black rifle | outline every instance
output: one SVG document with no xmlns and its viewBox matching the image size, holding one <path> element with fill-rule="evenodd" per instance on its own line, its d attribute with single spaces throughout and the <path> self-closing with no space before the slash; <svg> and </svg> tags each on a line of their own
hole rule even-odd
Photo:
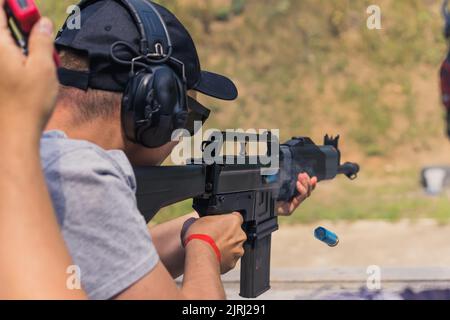
<svg viewBox="0 0 450 320">
<path fill-rule="evenodd" d="M 275 155 L 280 165 L 276 173 L 268 169 L 268 164 L 262 164 L 254 157 L 244 154 L 233 158 L 235 162 L 217 161 L 209 164 L 203 159 L 184 166 L 168 166 L 135 168 L 137 180 L 137 199 L 139 209 L 148 222 L 161 208 L 193 197 L 193 208 L 202 216 L 241 212 L 244 221 L 243 228 L 249 238 L 244 245 L 245 253 L 241 261 L 240 296 L 248 298 L 256 298 L 270 288 L 270 266 L 271 234 L 279 228 L 275 209 L 277 201 L 288 201 L 298 194 L 296 184 L 298 174 L 304 172 L 317 177 L 318 181 L 334 179 L 338 174 L 343 174 L 351 179 L 355 179 L 360 167 L 353 163 L 340 164 L 341 155 L 338 146 L 339 137 L 333 139 L 326 136 L 324 146 L 318 146 L 309 138 L 303 137 L 295 138 L 280 146 Z M 219 150 L 224 142 L 211 139 L 203 144 L 203 151 L 216 142 L 215 148 Z M 267 132 L 267 155 L 272 156 L 272 145 L 274 138 Z M 234 141 L 245 145 L 249 140 L 248 134 L 243 138 L 235 137 Z M 256 135 L 257 139 L 261 140 L 261 136 Z"/>
</svg>

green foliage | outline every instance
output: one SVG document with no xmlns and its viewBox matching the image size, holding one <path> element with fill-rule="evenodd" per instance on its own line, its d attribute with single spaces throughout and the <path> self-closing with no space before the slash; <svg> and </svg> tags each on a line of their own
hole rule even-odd
<svg viewBox="0 0 450 320">
<path fill-rule="evenodd" d="M 342 98 L 344 102 L 355 102 L 357 105 L 357 112 L 359 116 L 358 125 L 353 127 L 351 131 L 351 135 L 360 146 L 364 149 L 367 156 L 380 156 L 391 151 L 386 149 L 386 145 L 383 141 L 384 135 L 391 127 L 392 123 L 389 111 L 387 107 L 379 103 L 379 92 L 377 87 L 369 84 L 361 85 L 350 81 L 342 94 Z"/>
<path fill-rule="evenodd" d="M 234 16 L 238 16 L 242 14 L 243 13 L 245 8 L 246 0 L 232 0 L 230 4 L 227 6 L 220 6 L 217 10 L 216 8 L 215 16 L 215 20 L 223 22 L 227 21 Z"/>
<path fill-rule="evenodd" d="M 218 9 L 217 10 L 215 14 L 215 18 L 216 20 L 224 22 L 224 21 L 228 21 L 230 17 L 232 10 L 231 12 L 231 8 L 226 7 L 222 7 Z"/>
<path fill-rule="evenodd" d="M 77 4 L 80 1 L 72 0 L 36 0 L 37 4 L 41 10 L 43 15 L 47 15 L 51 17 L 55 23 L 56 27 L 59 28 L 64 22 L 67 16 L 67 8 L 71 5 Z"/>
<path fill-rule="evenodd" d="M 244 11 L 246 3 L 246 0 L 232 0 L 231 6 L 231 10 L 234 15 L 241 15 Z"/>
</svg>

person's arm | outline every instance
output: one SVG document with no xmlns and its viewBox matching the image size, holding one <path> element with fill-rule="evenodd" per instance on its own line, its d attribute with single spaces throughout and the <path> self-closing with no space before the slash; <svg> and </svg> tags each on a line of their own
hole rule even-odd
<svg viewBox="0 0 450 320">
<path fill-rule="evenodd" d="M 162 262 L 174 279 L 180 276 L 184 273 L 185 254 L 185 250 L 182 245 L 180 236 L 187 221 L 192 221 L 199 218 L 198 213 L 194 212 L 189 214 L 149 228 L 156 249 Z"/>
<path fill-rule="evenodd" d="M 191 300 L 204 299 L 214 300 L 226 298 L 221 280 L 220 274 L 234 268 L 237 262 L 244 255 L 243 244 L 247 238 L 241 227 L 243 220 L 239 212 L 227 215 L 206 217 L 199 219 L 189 227 L 186 233 L 186 238 L 194 234 L 207 234 L 215 241 L 221 253 L 221 264 L 219 264 L 216 254 L 209 244 L 200 240 L 191 240 L 185 248 L 186 254 L 184 268 L 185 272 L 181 288 L 177 287 L 171 275 L 167 270 L 163 263 L 159 262 L 153 270 L 130 287 L 117 296 L 116 299 L 187 299 Z"/>
<path fill-rule="evenodd" d="M 3 7 L 4 0 L 0 0 L 0 69 L 2 73 L 0 80 L 0 139 L 3 153 L 0 159 L 0 260 L 0 299 L 42 299 L 85 298 L 84 294 L 81 290 L 69 291 L 66 287 L 67 276 L 66 269 L 72 262 L 60 233 L 46 186 L 40 164 L 39 151 L 39 140 L 43 127 L 52 111 L 57 89 L 56 70 L 52 58 L 53 46 L 52 23 L 47 19 L 41 19 L 34 29 L 30 38 L 29 48 L 30 54 L 26 58 L 15 44 L 8 29 Z"/>
<path fill-rule="evenodd" d="M 221 300 L 225 299 L 225 294 L 220 276 L 220 266 L 214 253 L 211 249 L 208 244 L 197 241 L 193 242 L 186 247 L 186 263 L 185 267 L 186 271 L 183 282 L 182 287 L 178 288 L 171 275 L 167 270 L 163 263 L 159 262 L 155 268 L 149 273 L 132 286 L 117 296 L 116 299 L 123 300 L 133 299 L 150 300 Z"/>
</svg>

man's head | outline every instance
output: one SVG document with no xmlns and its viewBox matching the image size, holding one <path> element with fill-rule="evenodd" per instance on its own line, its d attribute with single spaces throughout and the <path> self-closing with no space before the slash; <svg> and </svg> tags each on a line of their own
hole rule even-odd
<svg viewBox="0 0 450 320">
<path fill-rule="evenodd" d="M 58 103 L 66 107 L 71 109 L 72 120 L 74 125 L 83 123 L 93 121 L 99 118 L 114 120 L 120 113 L 120 107 L 122 94 L 119 92 L 115 92 L 88 88 L 87 90 L 83 90 L 73 87 L 60 85 L 58 99 Z M 82 72 L 89 72 L 89 60 L 87 56 L 81 52 L 77 52 L 69 49 L 64 49 L 60 51 L 61 63 L 61 67 L 71 70 Z"/>
<path fill-rule="evenodd" d="M 74 122 L 86 122 L 98 119 L 110 119 L 111 121 L 120 119 L 122 99 L 122 94 L 129 82 L 130 66 L 130 61 L 140 55 L 140 44 L 143 40 L 134 15 L 130 13 L 130 8 L 124 5 L 124 1 L 107 0 L 85 1 L 81 3 L 81 18 L 82 24 L 80 30 L 71 30 L 66 26 L 56 39 L 56 44 L 62 55 L 62 68 L 59 73 L 62 86 L 59 101 L 61 105 L 69 105 L 72 113 Z M 164 8 L 155 4 L 158 13 L 164 22 L 173 45 L 172 57 L 184 65 L 186 80 L 186 89 L 198 91 L 217 98 L 228 100 L 236 99 L 237 91 L 233 83 L 225 77 L 212 73 L 201 71 L 199 60 L 194 44 L 189 34 L 176 17 Z M 144 15 L 143 23 L 154 24 L 153 18 Z M 146 0 L 131 0 L 135 3 L 145 4 Z M 180 69 L 174 68 L 174 72 L 182 76 Z M 111 46 L 118 42 L 127 44 L 113 47 Z M 119 59 L 128 63 L 118 63 Z"/>
</svg>

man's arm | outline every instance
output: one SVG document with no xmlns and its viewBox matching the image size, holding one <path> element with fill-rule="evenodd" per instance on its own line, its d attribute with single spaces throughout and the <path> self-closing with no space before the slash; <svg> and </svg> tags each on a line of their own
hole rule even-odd
<svg viewBox="0 0 450 320">
<path fill-rule="evenodd" d="M 30 55 L 26 58 L 13 41 L 10 35 L 3 10 L 4 0 L 0 0 L 0 69 L 2 73 L 0 80 L 0 132 L 2 152 L 0 159 L 0 191 L 0 249 L 2 262 L 0 266 L 0 298 L 5 299 L 66 299 L 85 298 L 84 293 L 80 290 L 69 291 L 66 287 L 67 267 L 72 264 L 70 257 L 62 239 L 42 172 L 39 155 L 39 139 L 44 125 L 52 109 L 57 90 L 56 70 L 52 60 L 53 45 L 52 24 L 48 19 L 41 19 L 34 29 L 30 38 Z"/>
<path fill-rule="evenodd" d="M 191 225 L 185 236 L 196 234 L 206 234 L 211 236 L 215 241 L 222 257 L 220 265 L 214 251 L 210 245 L 205 242 L 198 240 L 189 242 L 186 248 L 185 271 L 182 286 L 178 289 L 172 277 L 161 262 L 149 273 L 116 297 L 116 299 L 210 299 L 225 299 L 225 294 L 221 280 L 220 274 L 234 268 L 237 262 L 244 255 L 242 244 L 246 241 L 246 236 L 241 227 L 242 223 L 242 216 L 238 213 L 233 214 L 201 218 Z"/>
<path fill-rule="evenodd" d="M 208 244 L 197 241 L 190 243 L 186 249 L 186 274 L 181 288 L 179 289 L 173 279 L 172 276 L 161 262 L 149 273 L 132 286 L 116 297 L 116 299 L 125 300 L 131 299 L 154 300 L 193 300 L 208 299 L 221 300 L 225 299 L 225 294 L 220 277 L 220 270 L 218 261 L 213 251 L 208 246 Z"/>
<path fill-rule="evenodd" d="M 185 255 L 185 250 L 182 245 L 180 236 L 184 227 L 186 222 L 190 220 L 199 218 L 198 214 L 196 212 L 189 214 L 149 228 L 155 246 L 162 262 L 174 279 L 180 276 L 184 273 Z"/>
</svg>

